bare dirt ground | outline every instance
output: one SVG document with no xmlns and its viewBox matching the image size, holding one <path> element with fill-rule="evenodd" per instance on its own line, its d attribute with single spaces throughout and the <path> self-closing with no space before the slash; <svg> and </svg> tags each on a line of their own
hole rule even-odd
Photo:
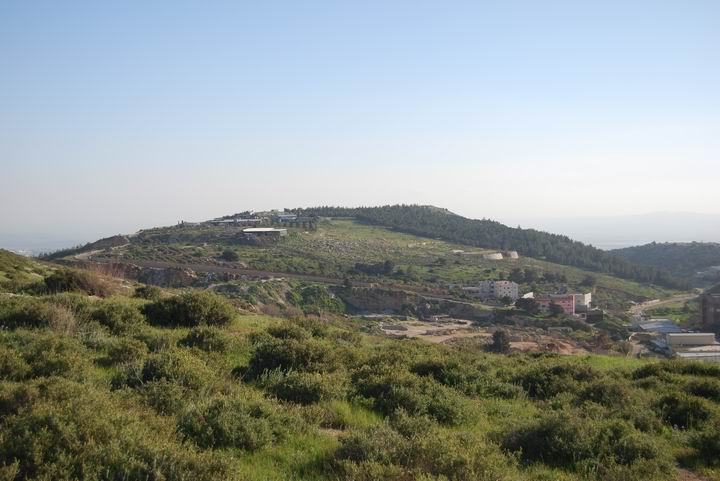
<svg viewBox="0 0 720 481">
<path fill-rule="evenodd" d="M 488 337 L 492 335 L 489 332 L 471 327 L 471 322 L 459 320 L 454 322 L 442 323 L 402 322 L 384 322 L 380 324 L 380 328 L 388 335 L 398 337 L 402 337 L 421 338 L 433 343 L 440 343 L 462 337 Z"/>
<path fill-rule="evenodd" d="M 678 481 L 710 481 L 710 478 L 704 477 L 690 471 L 684 468 L 678 468 Z"/>
<path fill-rule="evenodd" d="M 383 332 L 392 337 L 406 337 L 422 339 L 432 343 L 449 343 L 459 339 L 476 338 L 490 341 L 492 337 L 492 332 L 486 329 L 473 327 L 470 321 L 457 320 L 453 322 L 441 323 L 407 322 L 381 322 L 380 327 Z M 586 349 L 578 346 L 571 340 L 566 340 L 548 336 L 534 334 L 535 339 L 514 341 L 510 343 L 512 349 L 525 352 L 553 352 L 564 355 L 581 355 L 589 353 Z M 514 334 L 521 335 L 529 335 L 520 329 Z"/>
</svg>

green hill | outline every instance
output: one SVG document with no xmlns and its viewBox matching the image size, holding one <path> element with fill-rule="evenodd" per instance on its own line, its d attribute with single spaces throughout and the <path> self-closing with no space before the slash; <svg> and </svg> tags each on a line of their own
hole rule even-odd
<svg viewBox="0 0 720 481">
<path fill-rule="evenodd" d="M 525 256 L 538 258 L 591 271 L 610 274 L 618 277 L 675 288 L 686 286 L 683 282 L 674 278 L 666 271 L 657 267 L 635 264 L 619 257 L 561 235 L 547 233 L 531 229 L 512 228 L 495 221 L 469 219 L 435 207 L 410 205 L 396 205 L 392 206 L 350 208 L 330 207 L 320 207 L 294 210 L 299 213 L 335 217 L 352 217 L 371 224 L 383 226 L 418 235 L 442 239 L 466 245 L 503 250 L 516 250 Z"/>
<path fill-rule="evenodd" d="M 419 289 L 441 289 L 451 295 L 450 285 L 473 285 L 482 280 L 502 278 L 517 280 L 523 291 L 555 292 L 564 288 L 575 292 L 593 290 L 596 305 L 622 314 L 631 303 L 673 295 L 674 291 L 666 288 L 533 258 L 521 255 L 519 259 L 488 260 L 478 254 L 490 251 L 444 240 L 405 232 L 348 218 L 321 219 L 311 231 L 301 227 L 288 227 L 289 235 L 280 242 L 263 245 L 246 245 L 237 243 L 239 228 L 206 224 L 177 226 L 149 229 L 129 238 L 129 244 L 95 255 L 95 259 L 134 264 L 161 262 L 170 266 L 200 270 L 211 270 L 234 266 L 281 275 L 287 273 L 297 275 L 320 276 L 342 282 L 346 278 L 353 281 L 403 285 Z M 388 271 L 372 269 L 389 262 L 392 268 Z M 205 285 L 218 282 L 216 277 L 208 277 Z M 229 250 L 234 261 L 222 260 Z"/>
<path fill-rule="evenodd" d="M 677 276 L 690 277 L 713 266 L 720 266 L 720 244 L 699 242 L 685 243 L 654 243 L 610 251 L 615 255 L 634 263 L 650 266 L 665 270 Z"/>
</svg>

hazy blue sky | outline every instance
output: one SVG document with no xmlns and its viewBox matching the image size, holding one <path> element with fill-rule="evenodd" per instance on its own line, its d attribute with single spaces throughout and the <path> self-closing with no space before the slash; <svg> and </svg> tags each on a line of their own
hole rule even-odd
<svg viewBox="0 0 720 481">
<path fill-rule="evenodd" d="M 37 233 L 94 237 L 154 225 L 203 219 L 241 210 L 329 204 L 423 203 L 444 206 L 464 215 L 500 219 L 677 211 L 720 213 L 720 2 L 715 0 L 637 1 L 360 1 L 96 2 L 3 0 L 0 11 L 0 232 L 20 236 Z"/>
</svg>

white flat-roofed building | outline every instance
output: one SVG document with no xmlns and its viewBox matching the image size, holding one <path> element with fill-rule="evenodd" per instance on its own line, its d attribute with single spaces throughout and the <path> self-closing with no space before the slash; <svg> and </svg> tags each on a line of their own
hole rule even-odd
<svg viewBox="0 0 720 481">
<path fill-rule="evenodd" d="M 259 238 L 274 239 L 278 239 L 288 235 L 287 229 L 282 228 L 258 227 L 256 228 L 246 228 L 242 230 L 243 235 L 244 235 L 248 238 Z"/>
<path fill-rule="evenodd" d="M 717 345 L 714 333 L 668 333 L 666 336 L 666 340 L 669 347 L 673 348 L 683 346 L 712 346 Z"/>
</svg>

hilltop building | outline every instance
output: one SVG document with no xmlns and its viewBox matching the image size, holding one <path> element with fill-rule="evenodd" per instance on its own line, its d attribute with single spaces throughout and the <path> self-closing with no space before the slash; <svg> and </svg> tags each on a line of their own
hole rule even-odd
<svg viewBox="0 0 720 481">
<path fill-rule="evenodd" d="M 242 230 L 242 235 L 244 240 L 259 242 L 276 241 L 288 235 L 287 229 L 281 228 L 276 228 L 262 227 L 260 228 L 246 228 Z"/>
</svg>

